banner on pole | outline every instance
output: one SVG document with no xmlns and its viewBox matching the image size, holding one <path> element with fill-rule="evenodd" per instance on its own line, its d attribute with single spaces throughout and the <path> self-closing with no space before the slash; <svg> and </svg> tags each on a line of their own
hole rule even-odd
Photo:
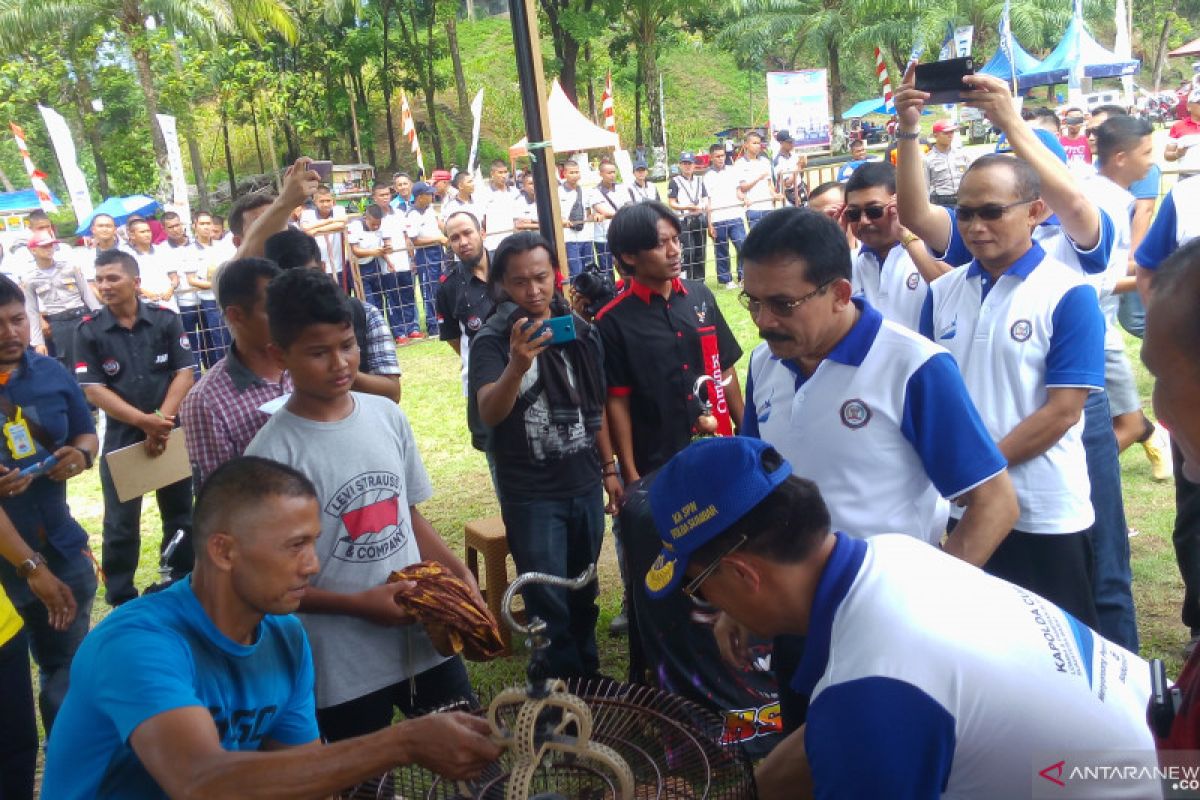
<svg viewBox="0 0 1200 800">
<path fill-rule="evenodd" d="M 484 93 L 484 89 L 481 88 L 472 102 L 471 107 L 473 122 L 472 142 L 467 167 L 468 173 L 474 173 L 477 166 L 477 161 Z"/>
<path fill-rule="evenodd" d="M 42 209 L 47 213 L 52 213 L 58 209 L 52 198 L 48 187 L 45 182 L 46 174 L 37 169 L 34 165 L 27 147 L 25 134 L 22 128 L 15 123 L 10 121 L 10 127 L 16 142 L 32 187 L 35 191 Z"/>
<path fill-rule="evenodd" d="M 789 72 L 767 72 L 768 111 L 771 130 L 776 131 L 787 130 L 798 147 L 824 146 L 830 144 L 830 110 L 827 72 L 824 68 Z"/>
<path fill-rule="evenodd" d="M 972 54 L 974 25 L 967 25 L 954 28 L 954 37 L 955 57 L 961 58 L 970 56 Z"/>
<path fill-rule="evenodd" d="M 880 82 L 883 96 L 885 111 L 891 113 L 895 111 L 893 93 L 888 74 L 886 64 L 881 49 L 875 46 L 875 52 L 876 72 Z"/>
<path fill-rule="evenodd" d="M 608 71 L 606 78 L 605 87 L 601 102 L 602 118 L 602 127 L 606 130 L 616 133 L 615 113 L 613 91 L 613 85 L 611 71 Z"/>
<path fill-rule="evenodd" d="M 402 135 L 406 137 L 409 142 L 411 150 L 414 154 L 418 165 L 420 179 L 427 180 L 422 153 L 416 133 L 415 123 L 412 116 L 406 93 L 402 92 L 401 119 Z"/>
<path fill-rule="evenodd" d="M 175 117 L 162 114 L 155 114 L 156 118 L 163 136 L 167 152 L 167 163 L 172 185 L 172 196 L 170 205 L 184 220 L 184 224 L 190 224 L 191 217 L 187 183 L 179 143 Z"/>
<path fill-rule="evenodd" d="M 42 116 L 51 140 L 77 221 L 82 222 L 90 217 L 93 207 L 85 176 L 78 165 L 76 149 L 66 120 L 57 111 L 39 104 L 38 109 Z"/>
</svg>

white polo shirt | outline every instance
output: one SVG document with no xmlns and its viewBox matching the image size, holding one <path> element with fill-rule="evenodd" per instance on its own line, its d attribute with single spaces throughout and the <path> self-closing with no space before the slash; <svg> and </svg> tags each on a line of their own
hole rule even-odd
<svg viewBox="0 0 1200 800">
<path fill-rule="evenodd" d="M 615 184 L 611 190 L 599 183 L 589 194 L 587 200 L 589 209 L 600 209 L 608 213 L 614 213 L 622 207 L 630 203 L 628 193 L 622 191 Z M 593 241 L 600 242 L 606 242 L 610 219 L 605 219 L 593 223 Z"/>
<path fill-rule="evenodd" d="M 475 217 L 477 221 L 481 221 L 483 216 L 483 212 L 477 201 L 478 198 L 473 194 L 470 200 L 464 200 L 459 196 L 449 197 L 442 203 L 438 214 L 438 218 L 440 222 L 444 223 L 447 218 L 454 213 L 461 211 L 469 212 Z"/>
<path fill-rule="evenodd" d="M 592 242 L 592 224 L 590 220 L 590 207 L 588 203 L 588 192 L 579 183 L 574 190 L 568 188 L 565 183 L 560 182 L 558 186 L 558 194 L 561 219 L 563 223 L 569 222 L 571 212 L 577 203 L 582 207 L 584 214 L 584 220 L 581 230 L 576 230 L 568 226 L 563 229 L 564 241 L 568 243 L 577 242 Z"/>
<path fill-rule="evenodd" d="M 773 176 L 770 158 L 761 153 L 758 158 L 752 160 L 745 158 L 738 159 L 734 165 L 738 185 L 751 182 L 760 176 L 764 177 L 745 193 L 745 198 L 749 201 L 748 210 L 761 211 L 769 211 L 774 208 L 773 193 Z"/>
<path fill-rule="evenodd" d="M 174 256 L 158 245 L 152 245 L 149 253 L 140 253 L 135 250 L 131 250 L 133 256 L 138 263 L 140 276 L 140 285 L 145 291 L 161 294 L 171 289 L 170 272 L 175 272 L 182 277 L 182 271 L 178 256 Z M 164 301 L 157 301 L 158 305 L 178 313 L 179 305 L 173 293 L 171 299 Z"/>
<path fill-rule="evenodd" d="M 415 245 L 417 238 L 433 239 L 442 235 L 438 216 L 432 205 L 431 205 L 422 212 L 413 206 L 404 216 L 404 220 L 409 237 L 414 240 Z M 422 247 L 441 247 L 441 245 L 426 245 L 417 245 L 418 249 Z"/>
<path fill-rule="evenodd" d="M 728 165 L 719 171 L 711 166 L 704 174 L 704 185 L 711 202 L 710 223 L 722 222 L 742 219 L 746 208 L 742 200 L 738 195 L 738 183 L 737 170 Z"/>
<path fill-rule="evenodd" d="M 1106 323 L 1105 350 L 1124 352 L 1125 346 L 1117 318 L 1121 298 L 1113 292 L 1118 281 L 1127 275 L 1132 242 L 1131 221 L 1135 200 L 1131 192 L 1099 173 L 1093 173 L 1080 182 L 1087 195 L 1110 219 L 1114 227 L 1113 243 L 1106 270 L 1102 273 L 1096 287 Z"/>
<path fill-rule="evenodd" d="M 1070 267 L 1047 256 L 1039 245 L 1031 242 L 1031 248 L 994 282 L 976 261 L 956 269 L 933 282 L 921 316 L 920 332 L 949 350 L 957 360 L 969 392 L 992 438 L 998 442 L 1046 403 L 1049 388 L 1082 387 L 1097 391 L 1104 387 L 1104 322 L 1094 290 Z M 1009 469 L 1020 508 L 1017 530 L 1042 534 L 1075 533 L 1089 528 L 1095 522 L 1082 437 L 1084 416 L 1045 452 Z"/>
<path fill-rule="evenodd" d="M 336 275 L 344 269 L 345 259 L 345 231 L 312 234 L 317 242 L 321 255 L 321 259 L 326 268 L 327 273 Z M 307 227 L 332 220 L 344 220 L 346 216 L 346 209 L 335 204 L 331 211 L 331 217 L 321 218 L 315 208 L 306 208 L 302 213 L 300 219 L 300 227 Z"/>
<path fill-rule="evenodd" d="M 384 239 L 388 240 L 394 251 L 385 257 L 391 272 L 411 272 L 411 262 L 407 248 L 410 234 L 408 223 L 408 215 L 400 212 L 396 212 L 383 217 L 377 235 L 378 244 L 358 245 L 362 247 L 381 247 Z"/>
<path fill-rule="evenodd" d="M 884 256 L 882 261 L 877 253 L 864 245 L 860 248 L 853 261 L 852 283 L 854 292 L 860 293 L 888 319 L 914 331 L 918 329 L 920 312 L 928 291 L 928 285 L 910 256 L 900 243 L 896 243 Z"/>
<path fill-rule="evenodd" d="M 484 243 L 485 250 L 494 251 L 505 238 L 514 232 L 514 222 L 517 217 L 521 196 L 516 188 L 508 187 L 498 190 L 490 186 L 476 194 L 479 195 L 477 205 L 484 217 L 480 221 L 487 233 Z"/>
<path fill-rule="evenodd" d="M 939 542 L 946 529 L 948 505 L 942 498 L 955 498 L 1003 471 L 1006 463 L 984 426 L 949 352 L 885 318 L 867 302 L 857 296 L 853 301 L 863 311 L 858 321 L 807 379 L 795 363 L 774 357 L 765 342 L 752 352 L 747 378 L 742 433 L 766 440 L 791 462 L 796 474 L 816 482 L 831 512 L 834 527 L 861 538 L 887 532 L 901 532 L 931 543 Z"/>
<path fill-rule="evenodd" d="M 192 265 L 198 278 L 211 283 L 213 288 L 207 289 L 197 289 L 196 296 L 201 301 L 216 302 L 216 285 L 218 273 L 221 265 L 232 259 L 236 252 L 236 248 L 229 239 L 222 239 L 205 246 L 196 241 L 192 242 Z"/>
<path fill-rule="evenodd" d="M 813 601 L 803 659 L 792 680 L 793 688 L 811 698 L 804 738 L 817 799 L 870 798 L 941 798 L 945 800 L 1011 800 L 1030 797 L 1063 760 L 1065 788 L 1045 782 L 1046 797 L 1059 790 L 1074 798 L 1161 798 L 1161 787 L 1153 780 L 1094 780 L 1081 785 L 1073 770 L 1083 762 L 1149 772 L 1158 762 L 1145 714 L 1150 693 L 1148 664 L 1137 656 L 1108 641 L 1045 599 L 904 536 L 882 535 L 863 542 L 841 534 L 820 578 Z M 1086 758 L 1102 750 L 1104 761 L 1088 762 Z"/>
<path fill-rule="evenodd" d="M 1143 269 L 1154 270 L 1179 247 L 1191 240 L 1200 236 L 1200 215 L 1195 212 L 1200 206 L 1200 175 L 1179 181 L 1161 202 L 1156 215 L 1135 254 L 1135 260 Z M 1184 213 L 1179 213 L 1180 208 L 1184 209 Z M 1198 153 L 1200 148 L 1195 148 Z"/>
</svg>

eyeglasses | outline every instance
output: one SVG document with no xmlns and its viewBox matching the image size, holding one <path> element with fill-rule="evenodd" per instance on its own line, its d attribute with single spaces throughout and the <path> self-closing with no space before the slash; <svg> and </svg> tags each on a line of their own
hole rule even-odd
<svg viewBox="0 0 1200 800">
<path fill-rule="evenodd" d="M 738 301 L 743 307 L 748 310 L 752 317 L 757 317 L 761 312 L 764 306 L 768 308 L 775 317 L 784 318 L 790 317 L 795 309 L 812 299 L 824 293 L 833 282 L 832 280 L 812 291 L 795 300 L 784 300 L 772 298 L 765 300 L 759 300 L 750 296 L 743 291 L 738 294 Z"/>
<path fill-rule="evenodd" d="M 987 204 L 977 207 L 958 205 L 955 208 L 957 221 L 961 223 L 971 222 L 977 215 L 982 221 L 997 221 L 1009 210 L 1016 207 L 1034 202 L 1038 198 L 1031 198 L 1007 204 Z"/>
<path fill-rule="evenodd" d="M 851 222 L 859 222 L 864 213 L 870 221 L 880 220 L 886 212 L 886 207 L 882 205 L 872 204 L 861 209 L 850 207 L 844 209 L 843 214 L 846 219 Z"/>
<path fill-rule="evenodd" d="M 746 543 L 749 538 L 743 534 L 734 544 L 717 557 L 700 573 L 682 588 L 683 593 L 690 598 L 696 598 L 701 585 L 717 570 L 723 560 L 735 552 Z"/>
</svg>

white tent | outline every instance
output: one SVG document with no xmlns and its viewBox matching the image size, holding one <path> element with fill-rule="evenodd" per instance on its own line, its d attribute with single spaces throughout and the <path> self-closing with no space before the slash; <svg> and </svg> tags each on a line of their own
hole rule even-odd
<svg viewBox="0 0 1200 800">
<path fill-rule="evenodd" d="M 556 153 L 594 149 L 613 148 L 620 146 L 617 134 L 606 130 L 594 124 L 581 113 L 564 93 L 556 79 L 552 85 L 547 104 L 552 147 Z M 528 155 L 527 138 L 523 138 L 509 148 L 509 154 L 512 159 Z"/>
</svg>

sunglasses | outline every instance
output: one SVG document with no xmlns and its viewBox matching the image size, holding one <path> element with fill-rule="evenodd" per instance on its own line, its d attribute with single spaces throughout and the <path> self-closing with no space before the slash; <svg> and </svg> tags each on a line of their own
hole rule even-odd
<svg viewBox="0 0 1200 800">
<path fill-rule="evenodd" d="M 977 207 L 959 205 L 955 207 L 957 221 L 961 223 L 971 222 L 977 215 L 981 221 L 996 221 L 1002 218 L 1009 209 L 1034 202 L 1038 198 L 1032 198 L 1007 204 L 987 204 Z"/>
<path fill-rule="evenodd" d="M 829 281 L 816 289 L 795 300 L 784 300 L 773 298 L 761 300 L 752 297 L 744 292 L 739 292 L 738 301 L 753 317 L 757 317 L 765 306 L 771 311 L 772 315 L 778 318 L 786 318 L 791 316 L 795 309 L 812 299 L 824 293 L 833 281 Z"/>
<path fill-rule="evenodd" d="M 749 538 L 743 534 L 735 543 L 716 558 L 702 571 L 682 588 L 682 592 L 689 598 L 697 599 L 700 586 L 717 570 L 724 558 L 730 556 L 746 543 Z"/>
<path fill-rule="evenodd" d="M 862 209 L 851 207 L 844 208 L 843 214 L 846 219 L 851 222 L 859 222 L 864 213 L 869 220 L 874 221 L 881 219 L 887 211 L 886 207 L 882 205 L 869 205 Z"/>
</svg>

